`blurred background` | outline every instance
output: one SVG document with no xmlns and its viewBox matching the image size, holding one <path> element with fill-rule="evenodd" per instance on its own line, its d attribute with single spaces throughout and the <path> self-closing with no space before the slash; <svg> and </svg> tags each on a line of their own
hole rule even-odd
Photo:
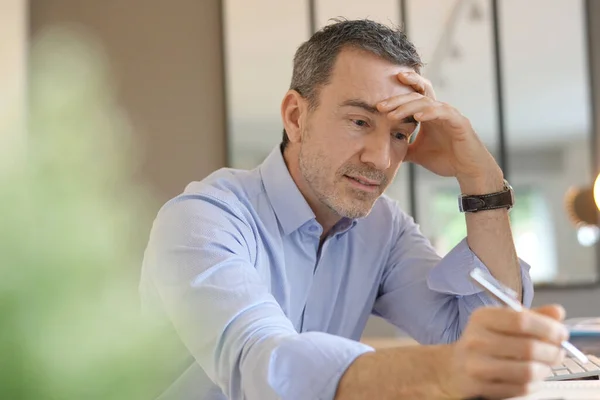
<svg viewBox="0 0 600 400">
<path fill-rule="evenodd" d="M 597 213 L 592 188 L 599 170 L 598 123 L 600 115 L 600 2 L 589 0 L 248 0 L 144 0 L 83 1 L 79 0 L 0 0 L 0 191 L 4 208 L 0 230 L 7 252 L 0 257 L 2 272 L 23 271 L 12 290 L 0 289 L 4 305 L 11 298 L 13 320 L 4 312 L 0 320 L 17 327 L 20 315 L 36 322 L 35 303 L 22 303 L 36 287 L 50 287 L 38 272 L 69 259 L 75 271 L 88 264 L 93 277 L 106 276 L 100 294 L 117 282 L 128 282 L 114 292 L 135 309 L 131 298 L 150 224 L 160 204 L 179 193 L 191 180 L 199 180 L 220 167 L 254 168 L 281 139 L 279 104 L 290 83 L 293 54 L 299 45 L 334 17 L 369 18 L 391 25 L 403 25 L 426 63 L 423 74 L 433 82 L 438 98 L 455 106 L 465 114 L 500 163 L 517 194 L 517 205 L 511 213 L 518 254 L 530 263 L 537 288 L 534 304 L 563 303 L 570 317 L 597 316 L 600 303 L 600 272 Z M 442 179 L 414 166 L 404 165 L 388 191 L 415 219 L 443 255 L 465 235 L 463 218 L 456 210 L 457 184 L 451 179 Z M 52 296 L 56 305 L 37 312 L 46 316 L 86 297 L 66 290 L 76 284 L 88 289 L 86 275 L 68 274 L 52 281 L 56 286 L 35 301 L 44 302 Z M 365 337 L 394 337 L 402 334 L 375 317 L 368 324 Z M 135 377 L 157 372 L 134 369 L 145 352 L 139 349 L 128 355 Z M 18 343 L 26 323 L 1 343 Z M 71 188 L 45 201 L 45 194 L 55 192 L 56 186 Z M 27 216 L 64 215 L 71 218 L 47 220 Z M 123 318 L 109 317 L 107 323 L 123 328 Z M 155 343 L 155 330 L 134 328 L 150 334 L 146 343 Z M 98 303 L 98 296 L 87 296 L 90 307 Z M 104 206 L 87 209 L 93 198 Z M 97 342 L 108 346 L 103 332 Z M 47 251 L 40 250 L 39 241 L 46 243 Z M 110 215 L 122 218 L 107 223 Z M 80 209 L 77 220 L 71 210 Z M 72 194 L 93 193 L 93 197 Z"/>
<path fill-rule="evenodd" d="M 593 182 L 591 100 L 585 2 L 581 0 L 502 0 L 495 2 L 487 0 L 442 1 L 438 0 L 375 0 L 371 1 L 323 0 L 294 2 L 225 0 L 224 18 L 228 131 L 230 162 L 234 167 L 251 168 L 258 164 L 280 138 L 281 124 L 278 112 L 281 96 L 290 83 L 292 57 L 296 48 L 315 29 L 321 28 L 333 17 L 370 18 L 389 24 L 405 26 L 408 35 L 416 45 L 426 65 L 422 73 L 432 81 L 438 98 L 455 106 L 471 120 L 475 129 L 498 160 L 519 196 L 512 218 L 518 254 L 531 264 L 534 282 L 541 284 L 586 284 L 598 280 L 595 246 L 581 245 L 564 212 L 563 198 L 568 187 Z M 466 235 L 464 217 L 456 212 L 457 185 L 454 180 L 437 177 L 424 169 L 405 165 L 388 194 L 398 199 L 403 207 L 412 214 L 441 253 L 445 254 Z M 494 12 L 498 21 L 495 35 Z M 251 9 L 256 17 L 248 18 Z M 287 32 L 283 36 L 272 32 Z"/>
<path fill-rule="evenodd" d="M 258 0 L 248 3 L 241 0 L 224 0 L 221 12 L 224 36 L 224 57 L 228 163 L 236 168 L 251 168 L 257 165 L 281 138 L 281 123 L 278 111 L 282 93 L 289 87 L 294 49 L 314 32 L 338 17 L 374 19 L 385 24 L 403 26 L 409 37 L 416 45 L 425 63 L 423 74 L 432 81 L 438 98 L 455 106 L 470 119 L 475 129 L 495 156 L 517 193 L 517 205 L 510 214 L 518 254 L 532 265 L 531 274 L 537 287 L 536 304 L 559 301 L 566 305 L 570 316 L 594 314 L 600 305 L 597 210 L 590 192 L 597 173 L 594 98 L 599 91 L 593 89 L 594 74 L 600 75 L 599 54 L 600 34 L 593 31 L 593 21 L 600 22 L 600 3 L 580 0 L 458 0 L 452 1 L 430 0 L 324 0 L 283 2 Z M 459 188 L 454 180 L 438 177 L 415 165 L 403 165 L 387 194 L 397 199 L 403 208 L 413 216 L 441 254 L 445 254 L 466 235 L 464 217 L 455 211 Z M 386 324 L 373 319 L 365 335 L 399 334 Z"/>
</svg>

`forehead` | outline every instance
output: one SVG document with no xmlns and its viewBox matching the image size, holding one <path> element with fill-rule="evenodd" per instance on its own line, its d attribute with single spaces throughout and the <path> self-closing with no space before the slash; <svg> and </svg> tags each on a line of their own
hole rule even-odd
<svg viewBox="0 0 600 400">
<path fill-rule="evenodd" d="M 389 97 L 415 92 L 411 87 L 401 84 L 397 78 L 397 73 L 408 71 L 415 71 L 411 68 L 406 66 L 399 66 L 366 51 L 353 48 L 345 48 L 339 53 L 333 68 L 329 84 L 322 88 L 322 95 L 336 102 L 341 102 L 347 99 L 361 99 L 372 105 Z"/>
</svg>

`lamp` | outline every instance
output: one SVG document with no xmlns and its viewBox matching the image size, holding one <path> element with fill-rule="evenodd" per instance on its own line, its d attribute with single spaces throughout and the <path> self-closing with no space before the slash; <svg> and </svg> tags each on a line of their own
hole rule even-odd
<svg viewBox="0 0 600 400">
<path fill-rule="evenodd" d="M 573 187 L 568 190 L 565 195 L 565 205 L 568 217 L 572 223 L 576 226 L 578 240 L 581 245 L 588 246 L 594 245 L 600 238 L 600 229 L 598 215 L 598 210 L 600 210 L 600 176 L 599 174 L 594 183 L 593 187 Z"/>
<path fill-rule="evenodd" d="M 578 188 L 570 188 L 565 195 L 565 205 L 567 210 L 567 214 L 572 223 L 576 226 L 585 225 L 596 225 L 598 221 L 597 218 L 597 208 L 593 189 L 588 187 Z"/>
<path fill-rule="evenodd" d="M 600 173 L 596 178 L 594 183 L 593 190 L 593 196 L 595 204 L 598 210 L 600 210 Z"/>
</svg>

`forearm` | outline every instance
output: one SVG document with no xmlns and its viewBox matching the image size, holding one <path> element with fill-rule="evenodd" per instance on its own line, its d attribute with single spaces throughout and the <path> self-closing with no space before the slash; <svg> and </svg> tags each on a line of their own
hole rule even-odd
<svg viewBox="0 0 600 400">
<path fill-rule="evenodd" d="M 508 212 L 505 208 L 495 210 L 489 210 L 473 213 L 466 213 L 467 241 L 470 248 L 484 264 L 495 278 L 515 291 L 521 300 L 522 292 L 522 284 L 520 267 L 513 240 Z M 490 174 L 485 178 L 478 180 L 467 180 L 459 181 L 462 193 L 469 194 L 483 194 L 497 192 L 503 190 L 503 180 L 502 173 L 498 171 Z"/>
<path fill-rule="evenodd" d="M 442 399 L 447 398 L 442 390 L 449 365 L 446 361 L 450 360 L 451 345 L 439 345 L 437 346 L 412 346 L 384 349 L 362 355 L 355 360 L 346 371 L 340 380 L 335 397 L 336 400 L 347 400 L 371 398 L 382 399 Z"/>
</svg>

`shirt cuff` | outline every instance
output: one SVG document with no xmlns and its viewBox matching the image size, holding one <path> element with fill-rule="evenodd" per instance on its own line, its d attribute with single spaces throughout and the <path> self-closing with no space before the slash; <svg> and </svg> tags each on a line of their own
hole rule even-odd
<svg viewBox="0 0 600 400">
<path fill-rule="evenodd" d="M 428 279 L 428 287 L 437 292 L 461 296 L 467 296 L 477 294 L 485 291 L 472 281 L 469 274 L 473 268 L 478 267 L 487 272 L 494 283 L 498 283 L 483 263 L 469 247 L 466 238 L 456 246 L 429 272 Z M 531 306 L 533 298 L 533 284 L 529 275 L 530 265 L 519 258 L 519 265 L 520 263 L 523 290 L 522 294 L 523 304 L 527 307 Z"/>
<path fill-rule="evenodd" d="M 319 399 L 328 400 L 334 398 L 339 381 L 352 362 L 359 356 L 365 353 L 375 351 L 372 347 L 359 342 L 325 333 L 319 332 L 306 332 L 287 339 L 278 345 L 271 355 L 268 379 L 270 387 L 283 399 Z"/>
</svg>

